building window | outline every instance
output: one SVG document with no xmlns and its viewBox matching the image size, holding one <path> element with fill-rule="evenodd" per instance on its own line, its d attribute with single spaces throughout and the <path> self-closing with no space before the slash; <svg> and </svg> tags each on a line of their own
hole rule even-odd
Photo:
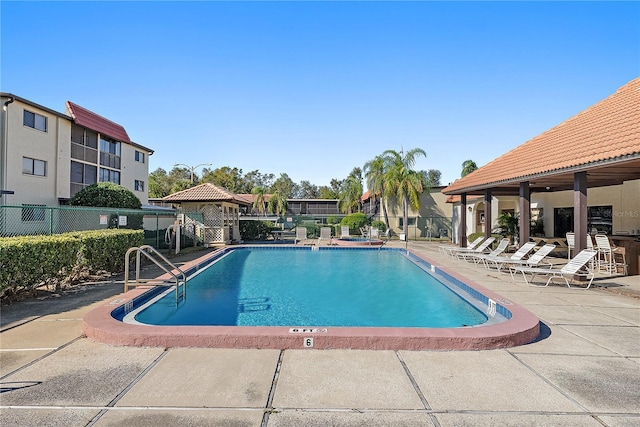
<svg viewBox="0 0 640 427">
<path fill-rule="evenodd" d="M 26 126 L 45 132 L 47 131 L 47 118 L 44 116 L 24 109 L 23 118 L 23 122 L 24 126 Z"/>
<path fill-rule="evenodd" d="M 134 189 L 137 191 L 144 191 L 144 181 L 136 180 L 135 179 L 134 185 Z"/>
<path fill-rule="evenodd" d="M 44 205 L 23 205 L 21 215 L 23 223 L 24 222 L 45 221 L 45 209 L 39 208 L 35 206 L 46 206 Z"/>
<path fill-rule="evenodd" d="M 136 150 L 135 153 L 135 161 L 137 162 L 144 163 L 145 161 L 145 154 L 142 152 Z"/>
<path fill-rule="evenodd" d="M 120 184 L 120 172 L 111 170 L 110 169 L 100 168 L 100 182 L 111 182 L 113 183 Z"/>
<path fill-rule="evenodd" d="M 71 182 L 79 184 L 89 185 L 93 184 L 97 182 L 97 166 L 71 161 Z"/>
<path fill-rule="evenodd" d="M 23 174 L 41 176 L 46 176 L 46 161 L 39 160 L 26 157 L 23 157 Z"/>
<path fill-rule="evenodd" d="M 416 217 L 408 217 L 408 226 L 411 227 L 415 227 L 416 225 Z M 403 217 L 399 217 L 398 220 L 398 226 L 399 228 L 403 228 Z"/>
<path fill-rule="evenodd" d="M 116 169 L 120 169 L 121 142 L 102 137 L 100 139 L 100 163 L 101 165 Z"/>
</svg>

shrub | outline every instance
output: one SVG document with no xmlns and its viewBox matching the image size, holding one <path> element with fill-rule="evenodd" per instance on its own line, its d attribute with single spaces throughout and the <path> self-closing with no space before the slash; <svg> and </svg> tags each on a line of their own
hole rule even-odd
<svg viewBox="0 0 640 427">
<path fill-rule="evenodd" d="M 141 203 L 134 193 L 127 189 L 117 184 L 109 182 L 101 182 L 90 185 L 79 192 L 70 200 L 70 204 L 78 206 L 105 207 L 128 209 L 141 209 Z"/>
<path fill-rule="evenodd" d="M 382 221 L 376 220 L 372 222 L 371 226 L 372 228 L 376 228 L 382 232 L 385 232 L 386 230 L 386 224 Z"/>
<path fill-rule="evenodd" d="M 266 240 L 270 232 L 277 228 L 274 223 L 269 221 L 255 220 L 248 220 L 244 221 L 240 221 L 239 228 L 241 237 L 243 240 L 250 241 Z"/>
<path fill-rule="evenodd" d="M 359 233 L 361 228 L 365 226 L 370 222 L 364 213 L 354 213 L 348 215 L 343 218 L 340 224 L 343 226 L 349 226 L 350 233 Z"/>
<path fill-rule="evenodd" d="M 58 289 L 61 284 L 75 280 L 83 274 L 105 271 L 112 273 L 121 272 L 124 267 L 124 256 L 129 247 L 142 245 L 144 235 L 142 230 L 101 230 L 97 231 L 74 232 L 48 236 L 25 236 L 5 238 L 0 238 L 0 298 L 6 300 L 23 291 L 32 291 L 44 283 L 54 283 Z"/>
</svg>

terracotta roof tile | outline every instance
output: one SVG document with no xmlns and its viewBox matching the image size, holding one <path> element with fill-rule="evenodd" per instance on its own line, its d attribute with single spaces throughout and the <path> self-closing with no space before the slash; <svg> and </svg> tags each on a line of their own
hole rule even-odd
<svg viewBox="0 0 640 427">
<path fill-rule="evenodd" d="M 512 181 L 541 174 L 603 161 L 617 159 L 640 154 L 640 78 L 636 78 L 618 89 L 617 92 L 573 117 L 517 147 L 443 189 L 443 193 L 449 193 L 488 184 Z"/>
<path fill-rule="evenodd" d="M 69 101 L 67 101 L 67 107 L 75 123 L 108 136 L 122 142 L 132 143 L 124 127 L 101 116 L 87 109 Z"/>
<path fill-rule="evenodd" d="M 166 196 L 162 200 L 168 202 L 210 201 L 226 201 L 238 203 L 244 205 L 250 205 L 252 202 L 223 188 L 210 183 L 206 183 Z"/>
</svg>

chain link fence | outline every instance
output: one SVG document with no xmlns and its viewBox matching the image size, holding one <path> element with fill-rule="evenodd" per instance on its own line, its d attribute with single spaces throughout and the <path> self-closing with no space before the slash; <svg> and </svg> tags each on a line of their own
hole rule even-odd
<svg viewBox="0 0 640 427">
<path fill-rule="evenodd" d="M 169 243 L 167 229 L 177 218 L 176 212 L 172 209 L 164 210 L 139 210 L 69 206 L 53 207 L 37 205 L 25 205 L 23 206 L 0 206 L 0 237 L 5 237 L 27 235 L 50 235 L 76 231 L 95 230 L 114 228 L 137 229 L 144 229 L 145 235 L 145 243 L 158 248 L 167 248 Z"/>
<path fill-rule="evenodd" d="M 276 226 L 285 229 L 292 229 L 298 226 L 302 226 L 307 228 L 307 234 L 308 238 L 318 238 L 320 228 L 324 226 L 329 226 L 334 228 L 334 236 L 339 228 L 340 221 L 345 215 L 329 217 L 321 217 L 306 215 L 287 215 L 289 216 L 251 217 L 240 217 L 240 221 L 267 221 L 272 223 Z M 452 235 L 452 217 L 438 216 L 434 215 L 427 217 L 409 217 L 408 232 L 406 238 L 409 240 L 450 240 Z M 402 218 L 395 216 L 389 216 L 389 223 L 391 231 L 391 236 L 399 237 L 403 234 L 401 222 Z"/>
</svg>

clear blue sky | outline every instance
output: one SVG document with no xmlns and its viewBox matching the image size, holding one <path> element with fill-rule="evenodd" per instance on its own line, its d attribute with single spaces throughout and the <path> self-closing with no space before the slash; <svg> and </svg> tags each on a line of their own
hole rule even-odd
<svg viewBox="0 0 640 427">
<path fill-rule="evenodd" d="M 416 170 L 439 169 L 445 185 L 459 177 L 463 160 L 472 159 L 480 166 L 601 100 L 640 74 L 640 2 L 139 2 L 9 2 L 1 2 L 1 89 L 62 112 L 67 99 L 123 125 L 133 140 L 156 151 L 150 160 L 150 172 L 159 167 L 170 170 L 175 162 L 194 166 L 204 162 L 267 173 L 287 173 L 296 183 L 306 179 L 317 185 L 327 185 L 332 178 L 344 179 L 352 169 L 388 149 L 423 148 L 428 156 L 417 163 Z"/>
</svg>

